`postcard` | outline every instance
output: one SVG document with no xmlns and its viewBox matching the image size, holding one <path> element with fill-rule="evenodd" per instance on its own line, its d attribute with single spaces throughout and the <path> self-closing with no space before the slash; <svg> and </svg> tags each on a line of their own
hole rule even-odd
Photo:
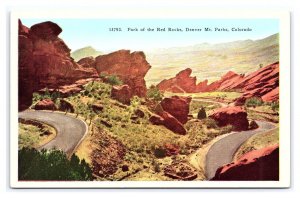
<svg viewBox="0 0 300 198">
<path fill-rule="evenodd" d="M 16 11 L 11 13 L 11 114 L 10 171 L 11 187 L 17 188 L 228 188 L 264 187 L 273 188 L 289 187 L 290 183 L 290 54 L 289 13 L 278 11 L 236 11 L 226 12 L 218 10 L 202 11 L 194 9 L 185 11 L 167 10 L 149 10 L 128 12 L 120 10 L 116 13 L 108 10 L 102 12 L 76 11 Z"/>
</svg>

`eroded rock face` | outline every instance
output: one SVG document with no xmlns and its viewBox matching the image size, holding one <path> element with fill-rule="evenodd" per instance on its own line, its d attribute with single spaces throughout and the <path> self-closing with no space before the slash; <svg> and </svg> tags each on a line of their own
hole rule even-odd
<svg viewBox="0 0 300 198">
<path fill-rule="evenodd" d="M 233 129 L 239 131 L 243 130 L 247 130 L 249 126 L 249 124 L 247 118 L 247 113 L 242 107 L 236 106 L 225 107 L 214 110 L 210 116 L 209 117 L 217 121 L 218 125 L 218 126 L 222 126 L 231 125 L 235 128 Z"/>
<path fill-rule="evenodd" d="M 142 52 L 132 52 L 131 54 L 129 50 L 121 50 L 109 54 L 96 57 L 95 66 L 99 74 L 103 74 L 114 75 L 118 76 L 122 81 L 123 83 L 128 85 L 131 89 L 133 94 L 141 97 L 145 97 L 147 91 L 146 84 L 144 78 L 146 74 L 151 67 L 149 63 L 146 60 L 146 55 Z"/>
<path fill-rule="evenodd" d="M 129 105 L 130 104 L 130 100 L 133 95 L 132 89 L 127 85 L 122 85 L 118 86 L 113 86 L 111 92 L 111 96 L 112 98 L 117 100 L 122 103 L 125 104 Z"/>
<path fill-rule="evenodd" d="M 196 77 L 190 77 L 192 70 L 188 68 L 180 72 L 173 78 L 166 80 L 161 81 L 158 85 L 158 88 L 163 91 L 167 91 L 177 93 L 185 93 L 183 92 L 192 93 L 202 92 L 219 91 L 238 91 L 243 93 L 241 99 L 237 99 L 239 105 L 243 105 L 245 100 L 252 97 L 260 97 L 264 101 L 269 102 L 278 101 L 279 97 L 279 62 L 271 64 L 245 76 L 244 74 L 238 74 L 232 71 L 227 72 L 221 79 L 213 82 L 209 84 L 207 80 L 196 84 Z"/>
<path fill-rule="evenodd" d="M 242 89 L 243 93 L 244 94 L 240 97 L 243 98 L 260 97 L 264 101 L 269 102 L 278 101 L 279 99 L 279 62 L 276 62 L 276 63 L 266 66 L 246 76 L 242 81 L 236 83 L 231 87 L 234 89 Z"/>
<path fill-rule="evenodd" d="M 163 111 L 162 111 L 158 113 L 161 118 L 162 116 L 163 121 L 163 125 L 170 130 L 177 134 L 181 135 L 185 135 L 187 132 L 185 128 L 183 126 L 177 119 L 167 112 Z"/>
<path fill-rule="evenodd" d="M 39 101 L 36 105 L 35 103 L 34 109 L 37 110 L 57 110 L 57 108 L 54 102 L 50 99 L 46 99 Z"/>
<path fill-rule="evenodd" d="M 32 97 L 32 93 L 46 87 L 55 89 L 59 86 L 67 84 L 71 84 L 77 80 L 86 78 L 97 77 L 98 75 L 95 69 L 91 68 L 84 68 L 75 62 L 70 56 L 70 50 L 63 40 L 58 37 L 62 30 L 57 24 L 49 21 L 34 25 L 30 28 L 25 27 L 19 20 L 19 110 L 26 109 L 31 103 Z"/>
<path fill-rule="evenodd" d="M 261 149 L 252 151 L 246 154 L 236 161 L 219 168 L 216 172 L 215 176 L 211 179 L 213 180 L 236 181 L 248 180 L 249 181 L 257 181 L 261 180 L 268 181 L 266 180 L 273 181 L 279 181 L 279 147 L 277 143 L 277 145 L 271 146 Z"/>
<path fill-rule="evenodd" d="M 94 68 L 95 66 L 95 58 L 91 56 L 90 57 L 86 57 L 81 59 L 78 61 L 77 62 L 78 64 L 85 68 Z"/>
<path fill-rule="evenodd" d="M 169 113 L 179 121 L 183 124 L 184 124 L 188 121 L 189 105 L 191 101 L 191 98 L 189 97 L 185 97 L 172 96 L 172 97 L 163 99 L 160 104 L 163 110 Z"/>
<path fill-rule="evenodd" d="M 167 79 L 166 79 L 160 82 L 157 86 L 161 91 L 167 91 L 177 93 L 184 93 L 182 92 L 193 93 L 203 91 L 203 89 L 207 84 L 207 80 L 198 84 L 195 82 L 197 82 L 197 78 L 195 77 L 191 77 L 192 70 L 189 68 L 186 69 L 181 71 L 173 78 Z"/>
</svg>

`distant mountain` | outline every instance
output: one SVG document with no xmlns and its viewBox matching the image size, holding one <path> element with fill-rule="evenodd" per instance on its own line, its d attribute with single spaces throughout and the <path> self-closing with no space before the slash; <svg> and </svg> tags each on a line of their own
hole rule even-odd
<svg viewBox="0 0 300 198">
<path fill-rule="evenodd" d="M 82 57 L 83 58 L 90 56 L 96 57 L 103 54 L 103 52 L 95 50 L 95 49 L 90 46 L 86 47 L 76 50 L 75 51 L 71 53 L 71 57 L 73 57 L 75 61 L 79 61 Z"/>
<path fill-rule="evenodd" d="M 257 40 L 241 40 L 227 43 L 213 44 L 205 43 L 184 47 L 178 47 L 163 49 L 158 49 L 154 51 L 146 51 L 147 60 L 152 67 L 147 74 L 145 78 L 148 86 L 152 84 L 158 84 L 163 79 L 168 79 L 174 76 L 179 72 L 187 68 L 191 68 L 193 72 L 192 76 L 196 76 L 199 82 L 208 79 L 209 82 L 215 81 L 229 71 L 233 71 L 239 74 L 248 74 L 257 70 L 262 66 L 265 66 L 279 61 L 279 34 L 275 34 L 263 39 Z"/>
</svg>

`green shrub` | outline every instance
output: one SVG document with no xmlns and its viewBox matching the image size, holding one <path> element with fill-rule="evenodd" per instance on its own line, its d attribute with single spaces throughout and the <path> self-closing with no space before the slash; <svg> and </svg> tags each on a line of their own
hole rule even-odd
<svg viewBox="0 0 300 198">
<path fill-rule="evenodd" d="M 58 150 L 54 150 L 46 151 L 47 150 L 38 151 L 34 149 L 22 148 L 18 153 L 18 180 L 32 180 L 39 181 L 37 180 L 60 181 L 88 181 L 92 180 L 92 172 L 89 166 L 84 160 L 80 160 L 77 156 L 73 154 L 69 160 L 64 152 Z"/>
<path fill-rule="evenodd" d="M 271 105 L 270 105 L 272 110 L 275 111 L 279 111 L 279 103 L 277 100 L 276 102 L 272 102 Z"/>
<path fill-rule="evenodd" d="M 39 101 L 46 99 L 50 99 L 55 102 L 57 99 L 61 97 L 60 93 L 56 91 L 53 91 L 51 94 L 48 88 L 45 88 L 45 92 L 42 94 L 35 92 L 33 94 L 32 98 L 32 102 L 33 104 Z"/>
<path fill-rule="evenodd" d="M 133 108 L 134 109 L 135 109 L 140 106 L 142 102 L 141 98 L 140 98 L 137 96 L 133 96 L 131 99 L 130 104 Z"/>
<path fill-rule="evenodd" d="M 162 158 L 166 157 L 166 150 L 162 148 L 155 148 L 154 151 L 154 156 L 158 158 Z"/>
<path fill-rule="evenodd" d="M 257 97 L 253 97 L 246 99 L 245 104 L 245 106 L 250 107 L 254 107 L 263 105 L 264 103 L 261 98 Z"/>
<path fill-rule="evenodd" d="M 200 119 L 205 119 L 207 117 L 206 112 L 204 108 L 205 107 L 201 107 L 197 115 L 197 118 Z"/>
<path fill-rule="evenodd" d="M 115 85 L 122 85 L 123 83 L 121 79 L 117 76 L 113 75 L 110 75 L 106 77 L 106 80 L 108 84 Z"/>
<path fill-rule="evenodd" d="M 151 85 L 147 91 L 147 98 L 152 99 L 156 101 L 161 101 L 163 98 L 163 94 L 155 85 Z"/>
</svg>

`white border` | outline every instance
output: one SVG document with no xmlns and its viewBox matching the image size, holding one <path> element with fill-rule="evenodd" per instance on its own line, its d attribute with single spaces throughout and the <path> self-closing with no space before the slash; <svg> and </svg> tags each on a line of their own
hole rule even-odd
<svg viewBox="0 0 300 198">
<path fill-rule="evenodd" d="M 128 9 L 116 8 L 114 9 L 83 11 L 78 9 L 68 10 L 28 10 L 24 11 L 20 10 L 16 10 L 11 13 L 11 49 L 10 53 L 11 67 L 10 75 L 11 91 L 10 99 L 11 103 L 10 127 L 11 131 L 10 136 L 10 186 L 13 188 L 242 188 L 285 188 L 290 186 L 290 17 L 289 12 L 285 11 L 252 10 L 248 11 L 228 10 L 225 13 L 224 10 L 204 10 L 192 8 L 190 9 L 145 9 Z M 280 181 L 255 181 L 251 182 L 231 181 L 164 181 L 160 182 L 154 181 L 114 181 L 70 182 L 21 182 L 17 180 L 18 142 L 18 108 L 18 82 L 18 18 L 37 18 L 41 19 L 54 18 L 113 18 L 117 19 L 132 18 L 138 18 L 142 19 L 151 18 L 165 19 L 167 18 L 180 19 L 185 18 L 200 19 L 247 19 L 272 18 L 280 20 Z"/>
</svg>

